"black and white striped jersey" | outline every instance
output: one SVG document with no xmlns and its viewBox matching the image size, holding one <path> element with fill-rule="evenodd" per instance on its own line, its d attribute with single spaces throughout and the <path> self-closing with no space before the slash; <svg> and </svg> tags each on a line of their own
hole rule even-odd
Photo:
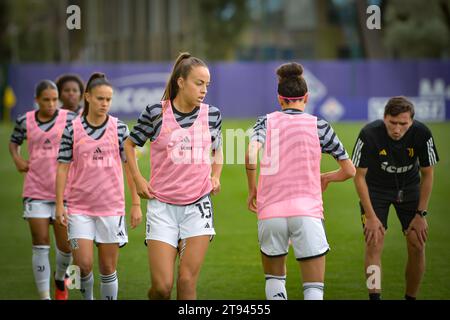
<svg viewBox="0 0 450 320">
<path fill-rule="evenodd" d="M 335 159 L 340 160 L 344 160 L 349 159 L 349 156 L 343 145 L 334 131 L 330 124 L 326 121 L 322 119 L 318 118 L 317 121 L 317 130 L 321 148 L 323 153 L 331 154 Z M 253 141 L 257 141 L 264 144 L 266 140 L 267 124 L 267 115 L 258 118 L 256 124 L 254 125 L 250 140 Z M 282 112 L 289 114 L 302 114 L 303 112 L 297 109 L 284 109 Z"/>
<path fill-rule="evenodd" d="M 26 114 L 25 113 L 17 118 L 13 132 L 9 141 L 21 146 L 22 142 L 27 139 Z M 49 121 L 43 122 L 40 121 L 37 116 L 37 109 L 35 113 L 35 118 L 39 128 L 47 133 L 54 125 L 59 112 L 57 109 L 54 115 Z M 67 123 L 71 123 L 71 122 L 78 114 L 70 111 L 67 114 Z"/>
<path fill-rule="evenodd" d="M 353 152 L 352 159 L 355 166 L 361 168 L 368 168 L 366 176 L 366 181 L 369 187 L 401 189 L 412 187 L 416 188 L 420 182 L 419 167 L 427 167 L 435 165 L 439 160 L 439 158 L 432 134 L 428 127 L 424 124 L 415 120 L 408 130 L 400 140 L 393 140 L 388 135 L 386 127 L 382 120 L 377 120 L 366 125 L 360 132 L 354 147 Z"/>
<path fill-rule="evenodd" d="M 63 133 L 57 160 L 62 163 L 70 163 L 73 158 L 73 128 L 72 121 L 66 125 Z M 96 140 L 100 139 L 105 132 L 107 127 L 108 119 L 101 125 L 96 127 L 88 123 L 85 116 L 81 116 L 81 122 L 86 133 L 91 137 Z M 118 119 L 117 125 L 118 135 L 118 140 L 121 158 L 125 163 L 126 159 L 123 144 L 125 140 L 129 134 L 128 126 L 124 123 Z"/>
<path fill-rule="evenodd" d="M 77 115 L 81 115 L 83 111 L 84 108 L 80 105 L 77 105 L 79 106 L 75 109 L 77 110 L 72 111 L 68 108 L 67 108 L 63 105 L 62 104 L 61 109 L 65 109 L 71 112 L 73 112 L 77 114 Z"/>
<path fill-rule="evenodd" d="M 154 141 L 159 134 L 161 128 L 162 120 L 161 114 L 162 106 L 161 104 L 156 104 L 146 107 L 139 117 L 136 124 L 130 133 L 130 138 L 132 142 L 141 147 L 144 145 L 147 140 Z M 209 108 L 209 127 L 211 135 L 212 150 L 217 150 L 221 148 L 222 144 L 221 129 L 222 121 L 221 114 L 218 108 L 210 105 Z M 172 106 L 172 109 L 177 122 L 183 128 L 188 128 L 193 124 L 197 117 L 200 109 L 199 107 L 194 108 L 190 113 L 182 113 Z"/>
</svg>

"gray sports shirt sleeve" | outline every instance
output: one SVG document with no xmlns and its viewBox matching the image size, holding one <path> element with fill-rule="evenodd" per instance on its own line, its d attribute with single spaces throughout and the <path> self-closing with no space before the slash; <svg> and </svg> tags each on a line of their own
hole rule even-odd
<svg viewBox="0 0 450 320">
<path fill-rule="evenodd" d="M 26 114 L 19 116 L 16 120 L 13 132 L 12 133 L 9 141 L 18 145 L 21 145 L 26 138 Z"/>
</svg>

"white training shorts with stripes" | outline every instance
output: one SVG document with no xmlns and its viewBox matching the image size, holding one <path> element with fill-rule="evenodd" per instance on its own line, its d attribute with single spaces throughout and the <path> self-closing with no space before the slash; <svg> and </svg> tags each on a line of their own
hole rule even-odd
<svg viewBox="0 0 450 320">
<path fill-rule="evenodd" d="M 168 243 L 177 249 L 179 241 L 185 239 L 197 236 L 208 235 L 212 237 L 216 234 L 213 222 L 213 211 L 211 199 L 209 195 L 201 198 L 192 204 L 186 205 L 175 205 L 162 202 L 156 199 L 149 200 L 147 205 L 146 226 L 146 240 L 156 240 Z"/>
<path fill-rule="evenodd" d="M 278 218 L 274 218 L 258 220 L 258 238 L 261 250 L 264 255 L 271 257 L 287 255 L 290 241 L 293 247 L 295 256 L 297 260 L 304 260 L 322 256 L 326 254 L 330 249 L 329 245 L 326 238 L 324 227 L 322 219 L 308 216 L 293 216 L 295 217 Z"/>
<path fill-rule="evenodd" d="M 72 249 L 76 249 L 77 244 L 76 239 L 86 239 L 95 241 L 97 243 L 118 243 L 120 247 L 124 246 L 128 241 L 128 239 L 125 216 L 92 216 L 80 214 L 68 214 L 68 238 L 72 245 Z"/>
</svg>

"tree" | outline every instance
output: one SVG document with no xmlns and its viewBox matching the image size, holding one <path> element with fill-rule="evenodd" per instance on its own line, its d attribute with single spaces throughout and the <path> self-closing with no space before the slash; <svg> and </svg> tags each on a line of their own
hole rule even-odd
<svg viewBox="0 0 450 320">
<path fill-rule="evenodd" d="M 205 53 L 209 60 L 223 60 L 231 57 L 238 42 L 239 42 L 241 33 L 249 20 L 249 14 L 247 9 L 245 0 L 200 0 L 200 10 L 202 19 L 201 28 L 205 45 Z"/>
<path fill-rule="evenodd" d="M 448 19 L 450 12 L 450 1 L 446 0 L 422 1 L 424 0 L 390 0 L 386 6 L 384 29 L 384 42 L 391 56 L 395 58 L 436 58 L 449 57 L 450 40 L 450 28 Z"/>
<path fill-rule="evenodd" d="M 9 40 L 7 35 L 8 29 L 8 17 L 10 13 L 9 8 L 10 6 L 8 2 L 4 1 L 0 1 L 0 63 L 9 61 L 11 54 L 11 49 Z"/>
</svg>

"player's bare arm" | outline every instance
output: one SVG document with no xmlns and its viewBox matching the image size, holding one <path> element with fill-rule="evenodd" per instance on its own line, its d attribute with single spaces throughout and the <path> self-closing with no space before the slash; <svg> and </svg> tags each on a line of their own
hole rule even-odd
<svg viewBox="0 0 450 320">
<path fill-rule="evenodd" d="M 212 163 L 211 167 L 212 173 L 211 179 L 212 185 L 212 194 L 215 195 L 219 193 L 221 188 L 220 181 L 221 174 L 223 166 L 223 151 L 221 147 L 220 149 L 212 151 Z"/>
<path fill-rule="evenodd" d="M 70 167 L 70 163 L 63 163 L 59 162 L 57 167 L 56 180 L 56 209 L 55 207 L 56 212 L 55 214 L 57 223 L 66 227 L 67 227 L 67 223 L 68 219 L 67 217 L 67 213 L 64 207 L 64 193 L 67 181 L 69 169 Z"/>
<path fill-rule="evenodd" d="M 17 143 L 10 142 L 9 145 L 9 150 L 12 158 L 16 167 L 19 172 L 27 172 L 29 168 L 29 164 L 27 160 L 23 159 L 21 155 L 20 154 L 20 145 L 16 144 Z"/>
<path fill-rule="evenodd" d="M 421 167 L 420 172 L 421 178 L 419 203 L 417 211 L 427 211 L 428 209 L 429 200 L 431 195 L 433 183 L 434 173 L 434 169 L 432 165 L 428 167 Z M 412 220 L 408 229 L 405 233 L 407 234 L 412 231 L 415 231 L 418 239 L 422 246 L 426 242 L 428 235 L 428 225 L 425 217 L 418 215 Z"/>
<path fill-rule="evenodd" d="M 256 205 L 257 187 L 256 181 L 257 169 L 257 159 L 259 150 L 262 148 L 262 144 L 257 141 L 251 141 L 247 150 L 245 160 L 246 170 L 248 185 L 248 190 L 249 192 L 247 200 L 247 205 L 250 211 L 255 212 L 257 211 Z"/>
<path fill-rule="evenodd" d="M 128 137 L 124 143 L 124 148 L 128 165 L 129 170 L 132 178 L 133 178 L 136 188 L 136 192 L 141 198 L 145 199 L 149 199 L 153 198 L 151 188 L 149 184 L 145 178 L 141 174 L 137 165 L 137 162 L 135 150 L 136 144 L 129 139 Z"/>
<path fill-rule="evenodd" d="M 132 200 L 130 212 L 130 216 L 131 220 L 130 219 L 131 227 L 133 230 L 135 228 L 141 223 L 142 219 L 142 213 L 140 205 L 140 198 L 138 194 L 137 195 L 136 186 L 134 180 L 132 177 L 128 163 L 127 161 L 124 165 L 125 173 L 128 186 L 129 187 Z"/>
<path fill-rule="evenodd" d="M 340 169 L 334 171 L 323 173 L 321 174 L 321 178 L 322 192 L 324 192 L 330 182 L 341 182 L 349 179 L 355 176 L 356 170 L 351 160 L 350 159 L 347 159 L 343 160 L 339 160 L 337 161 L 340 167 Z"/>
</svg>

